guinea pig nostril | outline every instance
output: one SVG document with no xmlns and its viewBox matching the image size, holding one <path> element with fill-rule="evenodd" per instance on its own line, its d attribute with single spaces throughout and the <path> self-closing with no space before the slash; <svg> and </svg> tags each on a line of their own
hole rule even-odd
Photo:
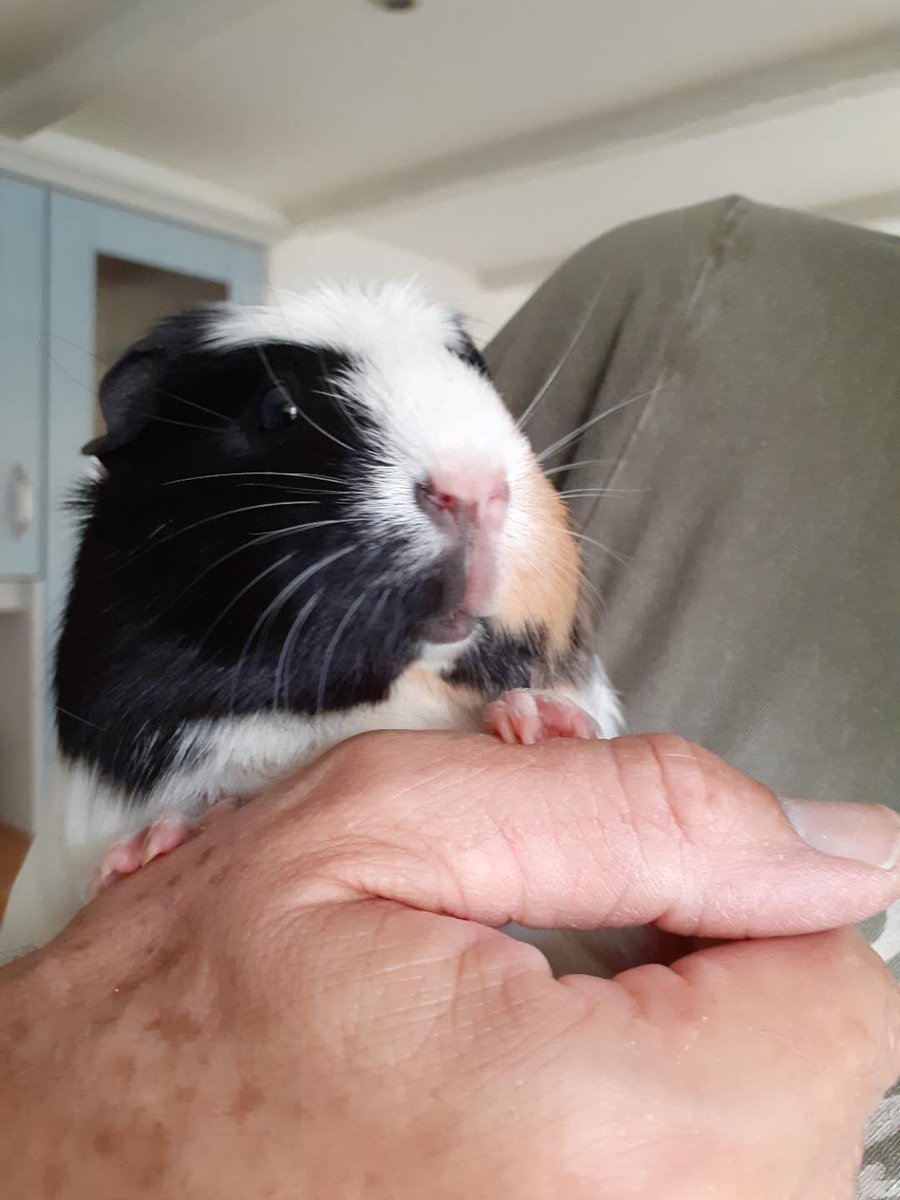
<svg viewBox="0 0 900 1200">
<path fill-rule="evenodd" d="M 416 502 L 419 508 L 434 520 L 441 514 L 454 515 L 459 507 L 459 500 L 456 496 L 436 488 L 432 483 L 415 483 L 414 492 Z"/>
<path fill-rule="evenodd" d="M 431 488 L 428 491 L 428 497 L 430 502 L 437 507 L 444 510 L 454 510 L 458 505 L 458 499 L 451 494 Z"/>
</svg>

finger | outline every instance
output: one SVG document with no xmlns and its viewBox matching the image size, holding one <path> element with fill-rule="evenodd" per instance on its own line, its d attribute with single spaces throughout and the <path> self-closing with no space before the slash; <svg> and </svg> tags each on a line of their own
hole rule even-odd
<svg viewBox="0 0 900 1200">
<path fill-rule="evenodd" d="M 489 738 L 450 734 L 381 734 L 354 739 L 331 752 L 283 795 L 289 825 L 296 820 L 297 795 L 306 795 L 303 829 L 285 840 L 347 889 L 494 925 L 513 921 L 528 926 L 589 928 L 654 923 L 674 933 L 712 937 L 743 937 L 801 933 L 847 925 L 880 911 L 900 895 L 900 872 L 896 864 L 900 819 L 878 806 L 834 804 L 821 807 L 835 816 L 828 854 L 809 846 L 791 827 L 773 793 L 700 748 L 669 735 L 634 736 L 607 741 L 549 741 L 533 747 L 505 746 Z M 824 845 L 825 818 L 806 816 L 814 841 Z M 297 878 L 293 849 L 284 861 Z"/>
<path fill-rule="evenodd" d="M 560 982 L 588 1005 L 597 1036 L 582 1041 L 578 1052 L 585 1070 L 603 1072 L 638 1081 L 649 1062 L 658 1076 L 666 1102 L 666 1134 L 673 1142 L 696 1145 L 699 1131 L 709 1160 L 724 1167 L 717 1196 L 851 1196 L 866 1119 L 900 1071 L 900 1007 L 897 988 L 886 968 L 854 931 L 842 930 L 803 937 L 734 943 L 700 951 L 672 965 L 634 968 L 610 982 L 572 976 Z M 778 1158 L 775 1178 L 766 1174 L 773 1153 Z M 677 1195 L 700 1195 L 686 1186 Z"/>
</svg>

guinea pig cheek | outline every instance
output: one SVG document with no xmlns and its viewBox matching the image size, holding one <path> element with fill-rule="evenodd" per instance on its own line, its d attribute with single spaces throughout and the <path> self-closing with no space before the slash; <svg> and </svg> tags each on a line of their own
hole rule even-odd
<svg viewBox="0 0 900 1200">
<path fill-rule="evenodd" d="M 537 627 L 546 631 L 550 649 L 562 651 L 568 645 L 575 620 L 580 586 L 580 557 L 577 545 L 569 530 L 567 512 L 560 496 L 535 464 L 515 487 L 516 502 L 508 516 L 497 599 L 493 615 L 502 629 L 515 637 Z"/>
</svg>

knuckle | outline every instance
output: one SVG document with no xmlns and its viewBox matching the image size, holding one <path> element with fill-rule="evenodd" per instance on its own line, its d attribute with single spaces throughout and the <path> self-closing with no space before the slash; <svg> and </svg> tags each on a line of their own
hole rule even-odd
<svg viewBox="0 0 900 1200">
<path fill-rule="evenodd" d="M 641 872 L 659 893 L 660 919 L 687 934 L 700 928 L 710 908 L 717 906 L 716 881 L 719 877 L 723 850 L 729 850 L 736 839 L 741 808 L 729 783 L 723 782 L 709 764 L 715 757 L 678 735 L 656 734 L 629 739 L 614 749 L 622 817 L 641 865 Z"/>
<path fill-rule="evenodd" d="M 704 750 L 678 735 L 652 734 L 620 741 L 613 751 L 626 816 L 636 834 L 642 837 L 676 836 L 690 846 L 704 839 L 719 820 L 727 803 L 727 797 L 708 768 Z"/>
</svg>

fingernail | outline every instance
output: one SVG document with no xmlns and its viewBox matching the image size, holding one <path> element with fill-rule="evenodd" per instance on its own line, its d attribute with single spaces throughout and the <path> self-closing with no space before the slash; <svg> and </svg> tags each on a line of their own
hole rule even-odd
<svg viewBox="0 0 900 1200">
<path fill-rule="evenodd" d="M 787 819 L 799 836 L 814 849 L 828 855 L 847 858 L 887 870 L 894 867 L 900 857 L 900 816 L 884 805 L 835 802 L 779 797 L 779 801 Z"/>
</svg>

